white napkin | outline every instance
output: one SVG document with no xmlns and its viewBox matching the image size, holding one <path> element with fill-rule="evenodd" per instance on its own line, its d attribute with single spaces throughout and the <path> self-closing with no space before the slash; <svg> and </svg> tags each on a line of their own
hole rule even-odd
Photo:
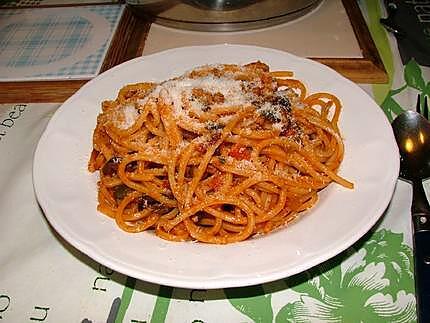
<svg viewBox="0 0 430 323">
<path fill-rule="evenodd" d="M 29 105 L 0 105 L 0 112 L 0 296 L 0 322 L 24 322 L 42 320 L 49 322 L 80 322 L 84 320 L 95 322 L 106 322 L 114 300 L 121 295 L 124 289 L 123 283 L 126 277 L 96 263 L 63 241 L 49 226 L 38 205 L 34 194 L 32 180 L 32 163 L 34 151 L 39 138 L 51 116 L 58 106 L 57 104 L 33 104 Z"/>
</svg>

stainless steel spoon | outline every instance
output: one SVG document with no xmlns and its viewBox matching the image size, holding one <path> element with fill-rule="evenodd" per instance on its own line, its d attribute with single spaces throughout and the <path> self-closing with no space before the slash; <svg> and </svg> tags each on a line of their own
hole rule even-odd
<svg viewBox="0 0 430 323">
<path fill-rule="evenodd" d="M 430 123 L 422 116 L 418 113 L 413 111 L 407 111 L 398 116 L 392 123 L 392 126 L 397 143 L 399 147 L 400 157 L 400 177 L 411 182 L 413 186 L 413 196 L 411 209 L 413 225 L 414 258 L 415 260 L 415 282 L 418 322 L 430 322 L 430 206 L 423 187 L 422 180 L 430 177 Z"/>
</svg>

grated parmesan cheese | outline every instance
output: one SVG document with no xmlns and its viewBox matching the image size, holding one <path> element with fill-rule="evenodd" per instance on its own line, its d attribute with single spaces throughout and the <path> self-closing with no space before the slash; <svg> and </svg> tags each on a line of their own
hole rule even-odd
<svg viewBox="0 0 430 323">
<path fill-rule="evenodd" d="M 273 129 L 277 131 L 282 131 L 284 126 L 284 123 L 282 122 L 276 122 L 278 123 L 273 123 L 272 126 Z"/>
<path fill-rule="evenodd" d="M 235 165 L 237 169 L 242 170 L 256 170 L 255 165 L 250 160 L 242 159 L 244 160 L 237 161 Z"/>
<path fill-rule="evenodd" d="M 212 95 L 219 93 L 223 95 L 225 99 L 223 103 L 217 103 L 216 106 L 237 106 L 250 105 L 255 99 L 255 95 L 250 91 L 244 91 L 244 81 L 234 79 L 236 73 L 225 73 L 219 76 L 211 75 L 207 75 L 203 77 L 194 78 L 190 78 L 188 73 L 182 77 L 169 80 L 162 83 L 155 87 L 149 96 L 154 98 L 159 97 L 166 103 L 172 105 L 174 117 L 178 119 L 188 115 L 190 111 L 186 111 L 184 102 L 190 102 L 189 107 L 191 111 L 198 115 L 208 108 L 197 99 L 193 98 L 192 91 L 195 88 L 199 88 Z M 258 86 L 260 82 L 252 81 L 247 85 Z M 139 104 L 144 104 L 148 100 L 142 100 Z"/>
<path fill-rule="evenodd" d="M 120 114 L 118 118 L 115 118 L 116 122 L 115 126 L 120 129 L 127 129 L 131 127 L 136 121 L 139 115 L 138 110 L 132 104 L 128 104 L 123 106 L 118 110 L 119 114 Z"/>
<path fill-rule="evenodd" d="M 271 102 L 264 102 L 262 106 L 256 110 L 258 113 L 274 123 L 278 123 L 282 120 L 282 116 L 279 107 L 270 103 Z"/>
</svg>

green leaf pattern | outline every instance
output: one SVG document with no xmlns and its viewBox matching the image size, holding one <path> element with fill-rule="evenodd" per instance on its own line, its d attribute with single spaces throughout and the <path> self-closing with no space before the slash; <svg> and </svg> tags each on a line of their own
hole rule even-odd
<svg viewBox="0 0 430 323">
<path fill-rule="evenodd" d="M 412 60 L 406 64 L 404 71 L 404 77 L 405 81 L 408 86 L 420 91 L 424 91 L 425 87 L 425 82 L 422 76 L 422 72 L 420 67 L 415 60 Z"/>
<path fill-rule="evenodd" d="M 413 322 L 416 320 L 415 309 L 415 299 L 413 294 L 407 294 L 403 291 L 399 291 L 395 299 L 390 295 L 385 295 L 381 293 L 376 294 L 369 298 L 365 306 L 371 309 L 371 312 L 375 313 L 375 318 L 370 318 L 369 322 L 375 322 L 378 320 L 382 322 L 384 321 L 397 322 Z"/>
<path fill-rule="evenodd" d="M 288 322 L 386 322 L 389 317 L 389 322 L 412 322 L 416 319 L 413 280 L 413 255 L 410 247 L 403 243 L 403 235 L 382 229 L 362 239 L 366 241 L 364 245 L 359 243 L 352 247 L 342 254 L 308 271 L 285 280 L 286 284 L 299 295 L 298 299 L 284 305 L 276 314 L 275 323 Z M 272 322 L 273 313 L 269 303 L 271 298 L 263 293 L 257 297 L 229 299 L 232 305 L 255 322 Z M 263 318 L 259 312 L 270 313 Z"/>
<path fill-rule="evenodd" d="M 375 262 L 373 263 L 383 262 L 386 266 L 385 271 L 385 275 L 393 285 L 397 285 L 399 289 L 404 290 L 408 293 L 414 293 L 413 280 L 413 254 L 409 246 L 403 244 L 403 235 L 390 232 L 386 230 L 380 230 L 367 242 L 366 246 L 367 254 L 365 259 L 367 263 Z M 395 250 L 390 249 L 387 241 L 391 241 L 391 245 L 395 245 L 399 247 Z M 384 292 L 388 292 L 388 290 L 384 290 Z"/>
<path fill-rule="evenodd" d="M 421 68 L 416 61 L 412 59 L 404 66 L 403 77 L 404 84 L 399 88 L 390 90 L 385 98 L 381 104 L 382 109 L 391 123 L 395 116 L 405 111 L 406 110 L 415 107 L 402 107 L 396 100 L 396 96 L 405 91 L 412 89 L 420 95 L 430 95 L 430 82 L 426 82 L 423 77 Z"/>
<path fill-rule="evenodd" d="M 248 287 L 225 289 L 224 292 L 227 297 L 235 309 L 244 314 L 250 318 L 256 323 L 264 323 L 273 321 L 273 313 L 271 303 L 271 295 L 264 295 L 264 291 L 260 285 Z"/>
<path fill-rule="evenodd" d="M 341 318 L 337 317 L 333 317 L 332 313 L 336 306 L 334 305 L 331 306 L 317 299 L 306 296 L 302 296 L 300 301 L 293 303 L 288 304 L 281 309 L 276 317 L 276 323 L 294 322 L 295 323 L 320 322 L 341 322 Z"/>
</svg>

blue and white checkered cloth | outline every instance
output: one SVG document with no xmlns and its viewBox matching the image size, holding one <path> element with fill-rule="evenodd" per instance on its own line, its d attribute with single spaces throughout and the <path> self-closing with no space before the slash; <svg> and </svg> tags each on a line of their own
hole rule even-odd
<svg viewBox="0 0 430 323">
<path fill-rule="evenodd" d="M 59 8 L 5 10 L 0 11 L 0 80 L 64 79 L 90 78 L 98 74 L 113 35 L 122 13 L 124 6 L 116 5 L 91 6 L 57 9 Z M 103 18 L 103 26 L 108 26 L 109 30 L 100 30 L 99 26 L 87 17 Z M 103 42 L 96 47 L 87 45 L 103 32 Z M 92 51 L 82 53 L 88 46 Z M 77 61 L 73 59 L 79 52 L 79 57 Z M 93 15 L 84 15 L 85 11 Z"/>
</svg>

